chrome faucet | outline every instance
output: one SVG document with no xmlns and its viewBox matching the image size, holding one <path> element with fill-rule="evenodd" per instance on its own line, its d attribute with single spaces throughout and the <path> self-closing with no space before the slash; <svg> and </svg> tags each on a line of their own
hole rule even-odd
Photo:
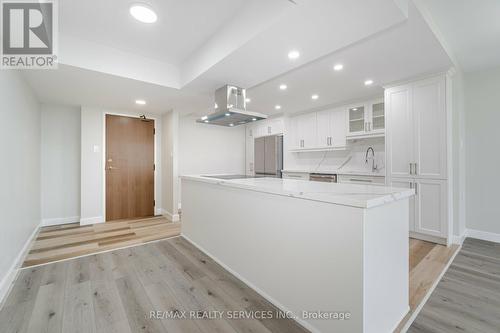
<svg viewBox="0 0 500 333">
<path fill-rule="evenodd" d="M 371 150 L 372 154 L 372 158 L 371 156 L 372 162 L 372 172 L 378 171 L 377 170 L 378 166 L 376 165 L 375 164 L 375 155 L 374 150 L 371 146 L 367 149 L 365 157 L 365 164 L 368 164 L 368 155 Z"/>
</svg>

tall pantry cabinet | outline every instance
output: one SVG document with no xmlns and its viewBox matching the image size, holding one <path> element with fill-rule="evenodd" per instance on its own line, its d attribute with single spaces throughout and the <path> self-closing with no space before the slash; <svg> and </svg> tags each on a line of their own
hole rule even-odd
<svg viewBox="0 0 500 333">
<path fill-rule="evenodd" d="M 393 87 L 385 89 L 386 135 L 386 178 L 388 185 L 399 187 L 407 187 L 415 189 L 416 195 L 410 202 L 410 236 L 421 239 L 447 243 L 449 228 L 448 217 L 449 198 L 451 194 L 448 189 L 448 171 L 447 112 L 446 103 L 447 99 L 446 74 Z"/>
</svg>

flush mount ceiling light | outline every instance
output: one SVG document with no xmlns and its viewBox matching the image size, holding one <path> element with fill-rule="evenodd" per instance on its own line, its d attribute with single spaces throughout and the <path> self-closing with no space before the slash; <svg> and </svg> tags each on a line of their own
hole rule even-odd
<svg viewBox="0 0 500 333">
<path fill-rule="evenodd" d="M 373 84 L 373 80 L 369 79 L 370 80 L 367 80 L 363 83 L 367 86 L 368 86 L 372 84 Z"/>
<path fill-rule="evenodd" d="M 280 90 L 286 90 L 287 89 L 287 85 L 285 84 L 281 84 L 279 87 Z"/>
<path fill-rule="evenodd" d="M 300 57 L 300 53 L 296 50 L 293 50 L 288 53 L 288 58 L 292 60 L 296 59 Z"/>
<path fill-rule="evenodd" d="M 319 97 L 319 95 L 315 94 L 314 94 L 310 97 L 314 100 L 317 100 Z"/>
<path fill-rule="evenodd" d="M 157 21 L 157 15 L 154 11 L 149 5 L 141 3 L 137 3 L 132 5 L 131 6 L 129 10 L 129 11 L 132 16 L 139 21 L 145 23 L 153 23 Z"/>
<path fill-rule="evenodd" d="M 137 100 L 134 102 L 138 105 L 145 105 L 146 103 L 146 101 L 144 100 Z"/>
<path fill-rule="evenodd" d="M 275 108 L 277 110 L 281 109 L 281 106 L 280 105 L 276 105 Z"/>
<path fill-rule="evenodd" d="M 341 64 L 338 64 L 334 65 L 333 69 L 336 71 L 341 71 L 343 69 L 343 65 Z"/>
</svg>

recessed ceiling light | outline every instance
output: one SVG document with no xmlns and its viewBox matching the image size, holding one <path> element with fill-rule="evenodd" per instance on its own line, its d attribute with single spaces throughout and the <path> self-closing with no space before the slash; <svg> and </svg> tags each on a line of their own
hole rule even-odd
<svg viewBox="0 0 500 333">
<path fill-rule="evenodd" d="M 207 120 L 208 118 L 208 116 L 204 116 L 200 119 L 203 120 Z"/>
<path fill-rule="evenodd" d="M 276 105 L 275 108 L 277 110 L 281 109 L 281 106 L 280 105 Z"/>
<path fill-rule="evenodd" d="M 246 103 L 250 103 L 251 101 L 251 99 L 250 98 L 246 98 L 245 101 Z"/>
<path fill-rule="evenodd" d="M 334 65 L 333 69 L 336 71 L 341 71 L 343 69 L 343 65 L 341 64 L 338 64 Z"/>
<path fill-rule="evenodd" d="M 279 87 L 280 90 L 286 90 L 287 89 L 287 85 L 285 84 L 281 84 Z"/>
<path fill-rule="evenodd" d="M 141 22 L 146 23 L 153 23 L 157 21 L 157 15 L 152 8 L 148 5 L 140 3 L 137 3 L 132 5 L 129 10 L 130 14 L 136 19 Z"/>
<path fill-rule="evenodd" d="M 252 121 L 256 121 L 257 119 L 256 118 L 252 118 Z"/>
<path fill-rule="evenodd" d="M 355 108 L 350 109 L 353 111 L 357 111 L 359 109 Z"/>
<path fill-rule="evenodd" d="M 235 125 L 232 123 L 228 125 L 231 127 L 233 127 Z"/>
<path fill-rule="evenodd" d="M 363 83 L 368 86 L 369 85 L 373 84 L 373 80 L 369 79 L 370 80 L 367 80 Z"/>
<path fill-rule="evenodd" d="M 225 116 L 230 116 L 232 114 L 228 113 L 225 113 Z"/>
<path fill-rule="evenodd" d="M 209 123 L 209 120 L 204 120 L 205 123 Z"/>
<path fill-rule="evenodd" d="M 320 97 L 316 94 L 314 94 L 310 97 L 314 100 L 316 100 Z"/>
<path fill-rule="evenodd" d="M 288 53 L 288 58 L 292 60 L 296 59 L 300 57 L 300 53 L 296 50 L 293 50 Z"/>
<path fill-rule="evenodd" d="M 146 101 L 144 100 L 136 100 L 135 103 L 139 105 L 145 105 L 146 103 Z"/>
</svg>

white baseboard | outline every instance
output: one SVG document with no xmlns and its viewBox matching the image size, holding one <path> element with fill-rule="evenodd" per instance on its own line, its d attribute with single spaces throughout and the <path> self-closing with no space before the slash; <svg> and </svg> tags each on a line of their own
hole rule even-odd
<svg viewBox="0 0 500 333">
<path fill-rule="evenodd" d="M 42 221 L 41 226 L 45 226 L 60 225 L 65 224 L 76 223 L 80 222 L 80 216 L 72 216 L 74 217 L 54 218 L 42 219 Z"/>
<path fill-rule="evenodd" d="M 173 214 L 164 209 L 162 209 L 161 215 L 162 215 L 168 219 L 169 221 L 173 222 L 177 222 L 181 219 L 180 218 L 179 214 Z"/>
<path fill-rule="evenodd" d="M 0 309 L 1 309 L 11 288 L 17 277 L 20 268 L 27 254 L 30 245 L 33 240 L 36 236 L 40 228 L 41 223 L 36 226 L 31 234 L 23 246 L 23 247 L 13 262 L 6 275 L 2 279 L 0 283 Z"/>
<path fill-rule="evenodd" d="M 162 215 L 162 213 L 163 209 L 161 208 L 155 208 L 155 215 Z"/>
<path fill-rule="evenodd" d="M 496 233 L 489 232 L 472 229 L 467 229 L 466 233 L 467 233 L 466 237 L 467 237 L 488 241 L 493 242 L 500 243 L 500 234 Z"/>
<path fill-rule="evenodd" d="M 455 244 L 462 245 L 464 241 L 467 236 L 467 230 L 465 230 L 461 236 L 453 235 L 452 243 Z"/>
<path fill-rule="evenodd" d="M 447 242 L 446 238 L 443 238 L 435 236 L 427 235 L 416 232 L 409 231 L 409 235 L 412 239 L 413 238 L 426 241 L 440 244 L 445 245 L 447 244 Z"/>
<path fill-rule="evenodd" d="M 100 216 L 96 217 L 82 218 L 80 220 L 80 225 L 88 225 L 92 224 L 103 223 L 105 222 L 104 217 Z"/>
</svg>

